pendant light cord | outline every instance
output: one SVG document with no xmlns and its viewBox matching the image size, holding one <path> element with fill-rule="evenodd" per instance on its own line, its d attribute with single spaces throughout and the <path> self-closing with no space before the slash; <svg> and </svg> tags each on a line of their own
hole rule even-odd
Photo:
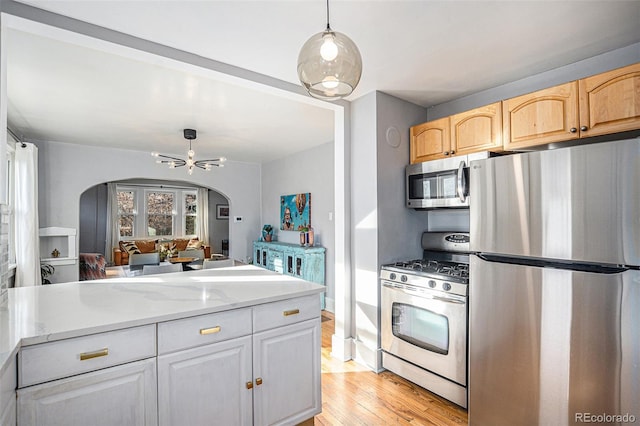
<svg viewBox="0 0 640 426">
<path fill-rule="evenodd" d="M 327 14 L 327 30 L 330 30 L 329 17 L 329 0 L 327 0 L 326 4 Z"/>
</svg>

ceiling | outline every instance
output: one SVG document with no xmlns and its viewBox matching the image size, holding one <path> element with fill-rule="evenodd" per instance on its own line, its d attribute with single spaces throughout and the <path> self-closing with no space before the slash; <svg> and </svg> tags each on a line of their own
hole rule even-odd
<svg viewBox="0 0 640 426">
<path fill-rule="evenodd" d="M 333 140 L 333 111 L 323 102 L 312 102 L 301 96 L 242 84 L 201 68 L 182 65 L 125 49 L 106 48 L 104 43 L 40 33 L 12 27 L 7 38 L 8 116 L 10 128 L 26 140 L 56 141 L 179 154 L 185 153 L 188 144 L 182 137 L 182 128 L 195 128 L 199 131 L 194 147 L 197 157 L 223 155 L 234 161 L 265 162 Z M 359 86 L 347 100 L 353 100 L 376 90 L 428 107 L 640 42 L 640 1 L 477 1 L 331 0 L 331 27 L 352 37 L 362 53 L 364 70 Z M 300 47 L 312 35 L 326 26 L 325 3 L 320 0 L 276 1 L 177 1 L 24 0 L 24 3 L 298 85 L 296 63 Z"/>
</svg>

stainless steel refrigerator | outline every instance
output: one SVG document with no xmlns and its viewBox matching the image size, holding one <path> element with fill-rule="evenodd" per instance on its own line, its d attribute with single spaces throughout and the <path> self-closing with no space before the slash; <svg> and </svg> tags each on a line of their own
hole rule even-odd
<svg viewBox="0 0 640 426">
<path fill-rule="evenodd" d="M 610 424 L 640 423 L 640 138 L 505 156 L 472 162 L 470 168 L 470 232 L 472 256 L 470 266 L 469 307 L 469 418 L 471 426 Z"/>
</svg>

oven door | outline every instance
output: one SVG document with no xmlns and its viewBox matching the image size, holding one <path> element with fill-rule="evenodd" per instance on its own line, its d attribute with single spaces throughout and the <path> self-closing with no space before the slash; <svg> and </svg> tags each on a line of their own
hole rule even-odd
<svg viewBox="0 0 640 426">
<path fill-rule="evenodd" d="M 437 291 L 398 284 L 383 280 L 381 294 L 381 342 L 383 350 L 404 360 L 465 386 L 467 381 L 466 367 L 467 363 L 467 308 L 466 297 L 447 294 Z"/>
</svg>

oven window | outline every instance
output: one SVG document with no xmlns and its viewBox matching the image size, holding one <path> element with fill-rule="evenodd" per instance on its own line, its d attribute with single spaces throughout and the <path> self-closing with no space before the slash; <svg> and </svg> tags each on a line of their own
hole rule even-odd
<svg viewBox="0 0 640 426">
<path fill-rule="evenodd" d="M 447 355 L 449 347 L 449 322 L 447 317 L 422 308 L 407 304 L 394 302 L 392 306 L 392 332 L 394 336 L 407 342 L 424 349 L 441 354 Z"/>
</svg>

